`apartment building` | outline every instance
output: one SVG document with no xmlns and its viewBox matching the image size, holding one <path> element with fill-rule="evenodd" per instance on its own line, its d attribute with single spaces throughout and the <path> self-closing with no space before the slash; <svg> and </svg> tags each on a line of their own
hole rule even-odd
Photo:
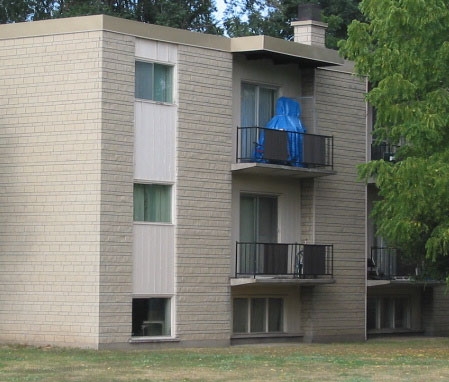
<svg viewBox="0 0 449 382">
<path fill-rule="evenodd" d="M 381 332 L 387 304 L 393 306 L 388 312 L 394 322 L 394 298 L 406 295 L 401 312 L 408 317 L 400 331 L 412 329 L 433 334 L 446 332 L 443 286 L 439 284 L 426 288 L 409 280 L 367 280 L 367 260 L 374 241 L 367 215 L 373 190 L 357 180 L 356 165 L 370 158 L 370 114 L 363 97 L 367 82 L 352 75 L 352 67 L 324 45 L 325 24 L 312 18 L 295 21 L 295 42 L 260 36 L 233 38 L 207 35 L 99 15 L 85 17 L 0 25 L 0 185 L 0 342 L 7 343 L 47 344 L 91 348 L 177 346 L 220 346 L 251 342 L 364 340 L 367 335 L 367 301 L 369 325 Z M 397 288 L 405 288 L 408 292 L 395 293 Z"/>
</svg>

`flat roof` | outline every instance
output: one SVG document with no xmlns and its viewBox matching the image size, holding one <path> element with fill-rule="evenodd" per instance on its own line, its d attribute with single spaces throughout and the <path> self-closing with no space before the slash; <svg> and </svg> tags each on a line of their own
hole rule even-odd
<svg viewBox="0 0 449 382">
<path fill-rule="evenodd" d="M 304 65 L 318 67 L 316 66 L 340 65 L 344 64 L 344 60 L 339 55 L 337 51 L 318 46 L 312 46 L 284 40 L 267 36 L 260 35 L 258 36 L 252 36 L 233 38 L 231 40 L 231 52 L 244 54 L 249 59 L 259 59 L 268 58 L 273 60 L 275 64 L 296 63 Z"/>
<path fill-rule="evenodd" d="M 321 47 L 302 44 L 266 36 L 254 36 L 233 38 L 189 31 L 124 19 L 105 15 L 87 16 L 46 20 L 0 25 L 0 40 L 8 39 L 76 33 L 90 31 L 105 31 L 176 44 L 200 47 L 232 53 L 244 54 L 248 59 L 261 59 L 268 58 L 279 64 L 296 63 L 306 66 L 323 66 L 342 65 L 345 61 L 339 56 L 337 51 Z"/>
</svg>

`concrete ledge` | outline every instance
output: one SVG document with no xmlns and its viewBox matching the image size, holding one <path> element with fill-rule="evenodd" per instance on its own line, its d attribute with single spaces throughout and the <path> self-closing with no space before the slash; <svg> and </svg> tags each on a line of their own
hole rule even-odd
<svg viewBox="0 0 449 382">
<path fill-rule="evenodd" d="M 230 283 L 231 287 L 254 285 L 305 285 L 305 286 L 316 285 L 331 284 L 335 283 L 335 279 L 331 278 L 322 279 L 318 278 L 311 278 L 307 279 L 301 278 L 297 278 L 265 277 L 257 278 L 250 277 L 246 278 L 231 278 Z"/>
</svg>

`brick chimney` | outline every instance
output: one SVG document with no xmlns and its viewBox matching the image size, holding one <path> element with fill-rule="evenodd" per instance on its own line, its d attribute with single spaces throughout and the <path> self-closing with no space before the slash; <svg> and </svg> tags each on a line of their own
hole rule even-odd
<svg viewBox="0 0 449 382">
<path fill-rule="evenodd" d="M 316 4 L 307 3 L 298 5 L 298 20 L 291 23 L 294 29 L 294 41 L 300 43 L 310 45 L 325 47 L 325 32 L 328 24 L 321 22 L 321 10 L 320 6 Z"/>
</svg>

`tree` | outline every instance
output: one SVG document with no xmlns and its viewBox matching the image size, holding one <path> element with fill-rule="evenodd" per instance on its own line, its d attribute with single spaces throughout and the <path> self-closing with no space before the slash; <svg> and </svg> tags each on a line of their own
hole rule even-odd
<svg viewBox="0 0 449 382">
<path fill-rule="evenodd" d="M 225 0 L 227 5 L 224 17 L 224 26 L 227 34 L 231 37 L 262 34 L 289 40 L 293 39 L 293 29 L 290 25 L 291 21 L 295 20 L 298 16 L 298 5 L 306 3 L 319 3 L 323 11 L 322 17 L 324 22 L 328 23 L 328 27 L 326 35 L 326 46 L 332 48 L 337 48 L 337 41 L 346 37 L 346 32 L 347 26 L 354 19 L 361 19 L 361 14 L 358 8 L 359 0 L 324 0 L 320 1 L 314 0 Z"/>
<path fill-rule="evenodd" d="M 32 9 L 28 0 L 0 0 L 0 24 L 25 21 L 29 18 L 32 13 Z"/>
<path fill-rule="evenodd" d="M 217 20 L 214 19 L 213 14 L 216 11 L 215 2 L 211 0 L 136 0 L 134 11 L 134 18 L 140 21 L 200 32 L 214 34 L 222 34 L 223 30 L 218 25 Z"/>
<path fill-rule="evenodd" d="M 347 58 L 354 60 L 357 73 L 362 76 L 367 76 L 372 86 L 366 98 L 376 111 L 376 122 L 374 128 L 374 136 L 378 142 L 383 141 L 399 146 L 394 163 L 382 160 L 372 161 L 359 167 L 359 172 L 362 179 L 374 178 L 382 199 L 375 204 L 372 215 L 378 227 L 378 233 L 390 243 L 400 248 L 408 257 L 427 264 L 427 269 L 434 268 L 441 275 L 448 276 L 449 234 L 449 42 L 449 0 L 381 0 L 375 1 L 363 0 L 360 5 L 367 22 L 353 21 L 349 28 L 348 39 L 341 44 L 341 51 Z"/>
<path fill-rule="evenodd" d="M 51 18 L 80 16 L 98 14 L 105 14 L 156 24 L 206 33 L 217 34 L 223 34 L 223 30 L 218 25 L 218 21 L 212 16 L 216 9 L 214 0 L 0 0 L 0 23 L 38 20 Z"/>
</svg>

